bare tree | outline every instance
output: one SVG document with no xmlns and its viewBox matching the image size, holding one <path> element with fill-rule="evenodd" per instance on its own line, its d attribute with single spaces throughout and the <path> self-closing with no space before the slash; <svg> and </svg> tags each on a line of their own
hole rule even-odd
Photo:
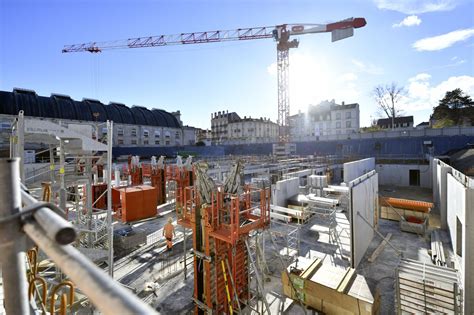
<svg viewBox="0 0 474 315">
<path fill-rule="evenodd" d="M 402 97 L 405 93 L 404 87 L 400 87 L 397 83 L 393 82 L 390 85 L 388 84 L 384 86 L 380 85 L 376 86 L 373 90 L 373 96 L 378 105 L 379 109 L 383 111 L 392 122 L 392 130 L 395 124 L 395 117 L 399 116 L 402 111 L 396 108 L 398 104 Z"/>
</svg>

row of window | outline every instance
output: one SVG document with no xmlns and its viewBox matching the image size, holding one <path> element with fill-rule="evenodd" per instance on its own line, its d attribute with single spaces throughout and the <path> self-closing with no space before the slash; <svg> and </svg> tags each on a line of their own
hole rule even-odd
<svg viewBox="0 0 474 315">
<path fill-rule="evenodd" d="M 352 127 L 351 125 L 351 121 L 346 121 L 346 128 L 350 128 Z M 336 128 L 339 129 L 341 128 L 341 122 L 336 122 Z"/>
<path fill-rule="evenodd" d="M 124 129 L 122 128 L 118 128 L 117 131 L 117 135 L 120 136 L 124 136 Z M 137 130 L 136 128 L 132 128 L 130 134 L 132 137 L 136 137 L 137 135 Z M 154 134 L 155 138 L 160 138 L 161 136 L 161 131 L 159 130 L 155 130 Z M 148 138 L 150 134 L 151 133 L 147 130 L 143 130 L 143 136 L 144 138 Z M 167 138 L 171 137 L 171 132 L 169 131 L 165 131 L 163 135 Z M 178 131 L 174 134 L 176 138 L 180 138 L 180 134 Z"/>
<path fill-rule="evenodd" d="M 331 118 L 330 114 L 328 114 L 324 116 L 323 115 L 319 115 L 319 120 L 318 117 L 312 117 L 312 121 L 327 121 L 331 120 Z M 351 119 L 352 117 L 352 112 L 350 111 L 346 111 L 345 114 L 345 118 L 347 119 Z M 336 112 L 336 120 L 341 120 L 342 118 L 342 113 L 340 112 Z"/>
<path fill-rule="evenodd" d="M 118 139 L 117 142 L 118 145 L 124 145 L 124 140 L 122 139 Z M 130 143 L 132 145 L 137 145 L 138 143 L 136 139 L 132 139 Z M 161 145 L 161 141 L 159 140 L 155 140 L 154 143 L 156 145 Z M 143 143 L 143 145 L 148 145 L 150 144 L 148 140 L 144 140 Z M 164 143 L 164 145 L 170 145 L 170 141 L 168 140 L 167 139 Z M 175 143 L 178 144 L 180 143 Z"/>
<path fill-rule="evenodd" d="M 351 117 L 351 113 L 352 112 L 348 111 L 346 112 L 345 113 L 345 117 L 346 119 L 350 119 L 352 116 Z M 339 112 L 337 113 L 336 114 L 336 120 L 341 120 L 341 113 Z"/>
</svg>

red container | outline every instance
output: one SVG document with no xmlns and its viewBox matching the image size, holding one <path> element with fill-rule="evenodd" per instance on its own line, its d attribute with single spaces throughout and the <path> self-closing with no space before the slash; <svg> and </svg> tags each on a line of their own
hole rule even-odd
<svg viewBox="0 0 474 315">
<path fill-rule="evenodd" d="M 157 189 L 154 187 L 146 185 L 137 185 L 139 186 L 125 187 L 114 189 L 120 193 L 120 202 L 116 210 L 118 216 L 122 222 L 128 222 L 140 220 L 156 216 L 157 214 Z M 117 196 L 116 192 L 114 195 Z"/>
</svg>

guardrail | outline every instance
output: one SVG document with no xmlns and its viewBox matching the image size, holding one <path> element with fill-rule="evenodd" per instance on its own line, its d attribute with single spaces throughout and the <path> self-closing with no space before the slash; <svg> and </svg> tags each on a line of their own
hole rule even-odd
<svg viewBox="0 0 474 315">
<path fill-rule="evenodd" d="M 2 270 L 4 298 L 4 305 L 7 314 L 30 314 L 30 304 L 28 298 L 28 283 L 26 275 L 25 252 L 35 244 L 51 259 L 90 300 L 103 314 L 157 314 L 153 309 L 112 279 L 101 269 L 96 266 L 75 248 L 71 244 L 76 239 L 76 232 L 72 224 L 63 219 L 61 210 L 51 203 L 39 202 L 20 186 L 19 159 L 0 159 L 0 248 L 1 252 L 0 259 Z"/>
</svg>

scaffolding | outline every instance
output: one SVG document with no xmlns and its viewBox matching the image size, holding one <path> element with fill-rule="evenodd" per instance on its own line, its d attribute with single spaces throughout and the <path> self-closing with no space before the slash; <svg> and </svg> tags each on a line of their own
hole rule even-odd
<svg viewBox="0 0 474 315">
<path fill-rule="evenodd" d="M 52 203 L 39 202 L 23 188 L 20 188 L 19 173 L 19 159 L 0 159 L 0 202 L 2 206 L 0 210 L 0 248 L 2 252 L 0 259 L 2 270 L 4 297 L 4 306 L 7 314 L 30 314 L 30 310 L 47 312 L 47 307 L 52 314 L 57 306 L 62 312 L 71 311 L 70 306 L 74 307 L 74 290 L 79 291 L 84 295 L 104 314 L 117 314 L 121 313 L 140 314 L 157 314 L 154 310 L 114 281 L 99 268 L 90 262 L 87 258 L 71 245 L 75 241 L 76 232 L 72 224 L 63 219 L 64 212 Z M 38 273 L 37 251 L 43 251 L 70 281 L 63 281 L 51 287 Z M 54 299 L 57 293 L 61 299 Z M 68 290 L 64 292 L 63 288 Z"/>
<path fill-rule="evenodd" d="M 94 135 L 93 127 L 77 130 L 77 126 L 64 125 L 33 118 L 25 118 L 21 110 L 12 127 L 12 132 L 10 152 L 12 158 L 18 158 L 20 177 L 22 182 L 27 184 L 32 194 L 41 195 L 37 190 L 43 188 L 43 201 L 50 202 L 60 208 L 65 210 L 64 218 L 71 222 L 78 234 L 73 245 L 83 254 L 97 264 L 106 262 L 109 275 L 113 277 L 114 264 L 112 214 L 112 145 L 113 123 L 108 121 L 104 123 L 96 123 Z M 47 264 L 47 268 L 36 269 L 36 276 L 46 280 L 49 290 L 67 280 L 63 270 L 49 260 L 43 250 L 30 251 L 29 263 L 42 261 Z M 41 168 L 31 176 L 28 175 L 24 161 L 25 144 L 29 145 L 35 143 L 48 147 L 36 154 L 40 154 L 49 151 L 49 163 Z M 102 131 L 102 142 L 97 141 L 100 127 Z M 82 299 L 83 306 L 87 304 L 87 299 Z M 98 183 L 101 178 L 103 183 Z"/>
</svg>

